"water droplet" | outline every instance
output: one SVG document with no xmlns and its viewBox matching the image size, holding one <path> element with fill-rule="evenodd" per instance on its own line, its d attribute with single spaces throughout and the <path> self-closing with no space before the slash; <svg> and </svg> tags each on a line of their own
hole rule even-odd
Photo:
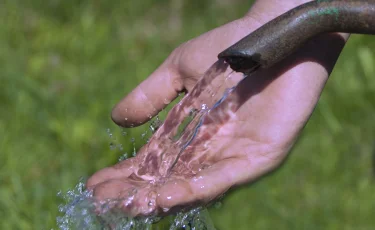
<svg viewBox="0 0 375 230">
<path fill-rule="evenodd" d="M 127 134 L 127 132 L 126 131 L 122 131 L 122 136 L 126 136 Z"/>
<path fill-rule="evenodd" d="M 135 142 L 133 142 L 133 149 L 132 156 L 135 157 L 137 153 L 136 150 L 135 146 Z"/>
<path fill-rule="evenodd" d="M 207 104 L 202 104 L 201 107 L 202 111 L 203 110 L 209 109 L 208 108 Z"/>
<path fill-rule="evenodd" d="M 125 152 L 124 154 L 120 156 L 118 160 L 120 161 L 118 162 L 120 162 L 127 159 L 128 157 L 128 153 Z"/>
<path fill-rule="evenodd" d="M 218 209 L 222 207 L 222 203 L 219 201 L 217 201 L 214 205 L 215 208 Z"/>
<path fill-rule="evenodd" d="M 112 139 L 113 138 L 113 134 L 112 134 L 110 129 L 108 128 L 106 131 L 110 138 Z"/>
<path fill-rule="evenodd" d="M 129 140 L 133 143 L 135 142 L 135 138 L 133 137 Z"/>
<path fill-rule="evenodd" d="M 171 101 L 166 98 L 162 101 L 164 101 L 164 104 L 169 104 Z"/>
<path fill-rule="evenodd" d="M 126 122 L 128 119 L 127 117 L 124 118 Z"/>
<path fill-rule="evenodd" d="M 110 146 L 110 150 L 115 150 L 116 149 L 116 145 L 115 144 L 111 142 L 109 145 Z"/>
</svg>

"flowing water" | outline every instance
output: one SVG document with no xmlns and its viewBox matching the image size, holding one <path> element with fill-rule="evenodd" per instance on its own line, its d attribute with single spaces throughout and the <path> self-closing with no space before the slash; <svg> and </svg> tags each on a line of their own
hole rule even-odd
<svg viewBox="0 0 375 230">
<path fill-rule="evenodd" d="M 101 202 L 98 208 L 98 202 L 94 202 L 93 190 L 85 190 L 83 181 L 79 183 L 75 189 L 62 196 L 66 203 L 58 208 L 64 215 L 57 220 L 60 229 L 154 229 L 152 223 L 159 221 L 158 217 L 153 214 L 162 212 L 156 201 L 158 189 L 169 182 L 193 177 L 203 170 L 210 167 L 212 163 L 207 155 L 211 147 L 208 141 L 232 115 L 231 110 L 225 107 L 220 110 L 216 108 L 224 101 L 243 77 L 241 74 L 234 73 L 223 60 L 218 60 L 204 75 L 184 98 L 172 108 L 161 126 L 152 124 L 150 127 L 153 134 L 147 142 L 138 152 L 136 157 L 126 159 L 131 156 L 135 156 L 135 144 L 133 153 L 127 153 L 120 157 L 121 162 L 117 165 L 118 169 L 131 163 L 131 172 L 122 178 L 121 183 L 122 190 L 117 193 L 117 197 L 110 197 Z M 203 207 L 177 213 L 168 229 L 214 229 Z M 125 212 L 149 217 L 129 218 L 123 213 Z M 111 143 L 110 148 L 123 149 L 122 145 Z M 94 188 L 94 192 L 100 197 L 99 189 Z M 142 195 L 142 204 L 138 201 Z M 168 214 L 168 209 L 161 210 Z"/>
</svg>

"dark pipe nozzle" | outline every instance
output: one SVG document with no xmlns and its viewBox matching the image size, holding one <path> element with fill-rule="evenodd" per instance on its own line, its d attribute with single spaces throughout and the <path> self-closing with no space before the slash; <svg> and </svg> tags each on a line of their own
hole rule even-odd
<svg viewBox="0 0 375 230">
<path fill-rule="evenodd" d="M 249 73 L 258 68 L 267 68 L 287 57 L 310 39 L 319 34 L 331 32 L 340 32 L 364 34 L 375 34 L 375 0 L 322 0 L 318 1 L 313 1 L 299 6 L 289 11 L 269 22 L 245 37 L 235 44 L 222 52 L 217 57 L 223 59 L 230 65 L 232 69 L 238 72 Z"/>
</svg>

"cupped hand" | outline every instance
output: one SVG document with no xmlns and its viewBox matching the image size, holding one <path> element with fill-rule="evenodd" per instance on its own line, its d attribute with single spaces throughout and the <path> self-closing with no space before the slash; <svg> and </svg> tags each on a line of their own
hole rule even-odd
<svg viewBox="0 0 375 230">
<path fill-rule="evenodd" d="M 300 50 L 272 68 L 260 71 L 243 79 L 237 74 L 230 74 L 230 84 L 240 82 L 223 103 L 202 115 L 202 124 L 194 139 L 179 152 L 183 144 L 187 143 L 194 126 L 187 127 L 186 135 L 176 142 L 171 141 L 172 123 L 163 125 L 153 136 L 148 144 L 141 148 L 137 156 L 95 173 L 88 181 L 87 187 L 94 190 L 94 195 L 98 200 L 119 199 L 117 207 L 132 216 L 143 215 L 164 215 L 181 209 L 207 204 L 233 187 L 253 181 L 279 166 L 286 156 L 311 114 L 319 98 L 327 79 L 348 36 L 344 34 L 321 35 L 309 43 Z M 264 0 L 256 2 L 245 17 L 208 32 L 179 46 L 156 71 L 121 101 L 113 110 L 112 117 L 117 124 L 126 127 L 136 126 L 144 123 L 154 116 L 181 92 L 194 93 L 194 86 L 204 73 L 217 59 L 217 54 L 269 20 L 306 1 L 284 1 L 282 6 L 277 0 Z M 200 103 L 185 98 L 174 110 L 185 107 L 200 109 Z M 172 109 L 168 116 L 179 116 Z M 226 64 L 216 63 L 220 67 Z"/>
</svg>

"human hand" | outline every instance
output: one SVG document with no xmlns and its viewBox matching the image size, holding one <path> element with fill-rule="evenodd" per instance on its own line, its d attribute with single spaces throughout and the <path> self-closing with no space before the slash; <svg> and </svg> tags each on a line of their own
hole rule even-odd
<svg viewBox="0 0 375 230">
<path fill-rule="evenodd" d="M 149 145 L 142 148 L 136 157 L 122 162 L 112 167 L 101 170 L 89 179 L 87 186 L 94 190 L 94 195 L 98 200 L 132 197 L 120 203 L 119 207 L 132 215 L 144 215 L 169 213 L 184 207 L 206 204 L 222 194 L 232 187 L 250 182 L 273 170 L 283 161 L 315 107 L 325 83 L 344 44 L 347 35 L 323 35 L 308 44 L 292 56 L 270 69 L 261 71 L 244 79 L 220 106 L 212 110 L 203 123 L 198 134 L 181 155 L 177 163 L 166 179 L 160 175 L 160 162 L 156 163 L 157 167 L 142 164 L 147 157 L 150 163 L 154 157 L 152 150 L 158 148 L 152 144 L 154 139 L 162 137 L 167 126 L 157 132 L 152 138 Z M 245 17 L 211 31 L 183 44 L 174 51 L 160 67 L 117 105 L 113 110 L 112 117 L 117 124 L 127 127 L 142 124 L 155 115 L 182 91 L 190 93 L 197 81 L 216 59 L 217 54 L 272 18 L 306 1 L 289 1 L 282 6 L 275 0 L 258 1 Z M 233 81 L 238 81 L 238 76 L 233 75 Z M 155 180 L 156 177 L 164 181 Z"/>
</svg>

